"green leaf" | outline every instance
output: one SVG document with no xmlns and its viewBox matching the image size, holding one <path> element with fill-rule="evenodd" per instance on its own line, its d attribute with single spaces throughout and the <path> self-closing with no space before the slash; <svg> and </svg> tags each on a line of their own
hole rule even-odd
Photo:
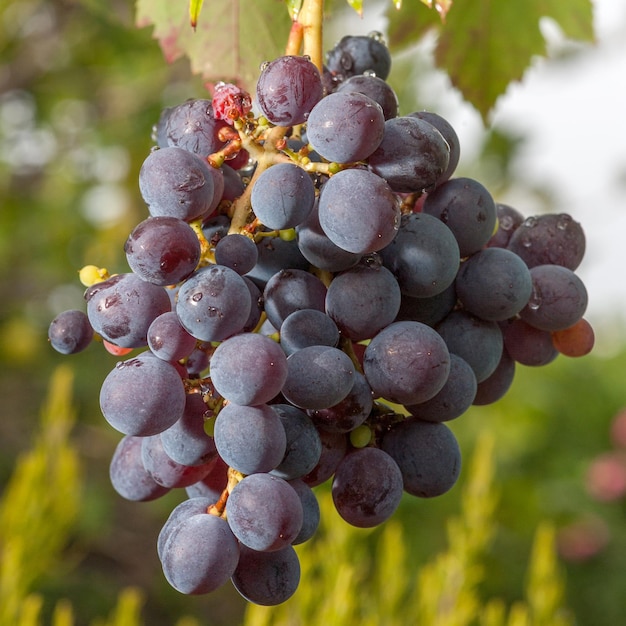
<svg viewBox="0 0 626 626">
<path fill-rule="evenodd" d="M 486 120 L 498 97 L 504 94 L 509 84 L 514 81 L 519 81 L 535 55 L 545 55 L 545 41 L 539 29 L 539 22 L 542 17 L 550 17 L 560 24 L 566 35 L 587 40 L 593 40 L 592 19 L 592 8 L 590 0 L 569 0 L 565 3 L 560 0 L 528 0 L 522 3 L 509 0 L 457 0 L 448 15 L 440 36 L 435 55 L 438 66 L 447 71 L 453 84 L 460 90 L 465 99 L 472 103 Z"/>
<path fill-rule="evenodd" d="M 136 0 L 136 22 L 139 27 L 154 26 L 153 37 L 157 39 L 167 61 L 172 62 L 184 56 L 189 59 L 192 73 L 200 75 L 208 81 L 220 81 L 236 82 L 251 90 L 254 86 L 262 63 L 283 54 L 291 25 L 289 14 L 283 3 L 276 0 L 257 0 L 253 2 L 244 0 L 212 1 L 204 5 L 202 17 L 195 32 L 189 28 L 189 15 L 183 4 L 169 0 Z"/>
<path fill-rule="evenodd" d="M 190 20 L 191 25 L 194 30 L 197 28 L 198 19 L 203 5 L 203 0 L 190 0 L 189 12 Z"/>
<path fill-rule="evenodd" d="M 286 0 L 287 7 L 290 17 L 294 22 L 298 17 L 298 15 L 302 6 L 303 0 Z"/>
<path fill-rule="evenodd" d="M 579 40 L 594 41 L 591 0 L 527 0 L 523 2 L 508 0 L 456 0 L 443 20 L 435 6 L 430 10 L 424 5 L 431 0 L 404 0 L 401 11 L 390 10 L 388 37 L 393 51 L 415 44 L 426 33 L 434 28 L 440 33 L 435 52 L 435 60 L 438 67 L 447 72 L 453 85 L 458 88 L 464 98 L 478 110 L 485 121 L 498 99 L 512 82 L 521 80 L 534 57 L 545 55 L 546 47 L 539 25 L 541 18 L 550 17 L 558 23 L 566 36 Z M 444 1 L 431 4 L 443 6 Z"/>
<path fill-rule="evenodd" d="M 363 10 L 363 4 L 362 0 L 347 0 L 348 5 L 353 9 L 356 11 L 359 16 L 362 16 Z"/>
</svg>

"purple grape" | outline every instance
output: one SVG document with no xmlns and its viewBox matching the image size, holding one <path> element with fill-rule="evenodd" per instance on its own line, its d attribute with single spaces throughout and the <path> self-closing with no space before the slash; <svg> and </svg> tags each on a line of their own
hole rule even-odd
<svg viewBox="0 0 626 626">
<path fill-rule="evenodd" d="M 139 224 L 133 229 L 126 242 L 124 248 L 127 260 L 132 271 L 145 281 L 161 286 L 174 285 L 189 276 L 195 269 L 200 259 L 200 245 L 197 236 L 189 225 L 182 220 L 174 217 L 150 217 Z"/>
<path fill-rule="evenodd" d="M 451 430 L 443 423 L 426 422 L 415 418 L 409 418 L 393 425 L 383 438 L 382 447 L 397 463 L 402 474 L 404 490 L 411 495 L 426 498 L 439 496 L 451 489 L 457 481 L 461 467 L 461 455 L 457 440 Z"/>
<path fill-rule="evenodd" d="M 486 379 L 477 385 L 477 389 L 473 404 L 479 406 L 493 403 L 502 398 L 510 388 L 515 375 L 515 362 L 505 348 L 502 353 L 500 361 L 494 372 Z"/>
<path fill-rule="evenodd" d="M 518 314 L 527 303 L 532 291 L 532 283 L 531 274 L 526 265 L 518 255 L 506 249 L 495 247 L 488 247 L 470 256 L 462 263 L 455 281 L 455 287 L 458 299 L 466 310 L 482 319 L 493 321 L 502 321 Z"/>
<path fill-rule="evenodd" d="M 175 525 L 163 547 L 161 560 L 164 574 L 171 586 L 181 593 L 194 595 L 210 593 L 226 583 L 234 573 L 239 560 L 239 545 L 226 520 L 211 514 L 201 513 L 187 518 Z"/>
<path fill-rule="evenodd" d="M 209 165 L 200 158 L 192 153 L 177 147 L 169 147 L 155 150 L 149 154 L 142 164 L 139 175 L 139 186 L 141 194 L 148 207 L 151 216 L 165 216 L 178 218 L 185 221 L 191 221 L 206 213 L 214 201 L 214 187 L 213 178 L 208 169 Z"/>
<path fill-rule="evenodd" d="M 494 200 L 486 188 L 476 180 L 461 177 L 449 179 L 427 195 L 423 205 L 423 212 L 438 218 L 450 228 L 458 242 L 461 257 L 466 257 L 478 251 L 486 245 L 493 234 L 496 224 L 496 208 Z"/>
<path fill-rule="evenodd" d="M 145 437 L 159 433 L 173 425 L 183 415 L 186 395 L 183 383 L 176 369 L 169 363 L 153 356 L 148 357 L 141 355 L 116 364 L 104 380 L 100 392 L 100 404 L 103 415 L 112 427 L 124 434 Z"/>
<path fill-rule="evenodd" d="M 393 193 L 385 181 L 377 175 L 362 169 L 346 169 L 332 176 L 322 187 L 319 199 L 319 222 L 324 232 L 333 243 L 343 249 L 356 254 L 365 254 L 380 250 L 390 243 L 396 235 L 400 221 L 400 211 Z"/>
<path fill-rule="evenodd" d="M 282 390 L 283 396 L 292 404 L 300 408 L 309 409 L 324 409 L 341 402 L 349 393 L 354 382 L 354 367 L 349 357 L 338 348 L 323 346 L 310 346 L 297 351 L 287 357 L 288 375 Z"/>
<path fill-rule="evenodd" d="M 293 540 L 292 545 L 297 545 L 305 542 L 313 537 L 319 525 L 321 517 L 321 513 L 319 503 L 315 494 L 309 485 L 299 478 L 288 481 L 290 486 L 295 490 L 300 500 L 303 510 L 303 522 L 302 527 L 297 537 Z"/>
<path fill-rule="evenodd" d="M 219 241 L 215 247 L 214 253 L 216 263 L 230 268 L 237 272 L 240 275 L 244 275 L 253 269 L 258 259 L 258 249 L 254 241 L 250 237 L 243 235 L 234 233 L 224 237 Z"/>
<path fill-rule="evenodd" d="M 517 318 L 502 324 L 504 345 L 506 351 L 514 361 L 526 366 L 544 366 L 551 362 L 558 356 L 558 352 L 554 346 L 551 333 L 533 326 L 522 319 Z"/>
<path fill-rule="evenodd" d="M 529 324 L 539 329 L 552 332 L 566 329 L 573 325 L 581 319 L 585 313 L 588 301 L 588 295 L 583 282 L 573 271 L 560 265 L 549 264 L 532 267 L 530 271 L 532 282 L 532 293 L 526 305 L 520 312 L 520 317 Z"/>
<path fill-rule="evenodd" d="M 320 345 L 336 347 L 339 342 L 340 334 L 336 324 L 330 317 L 321 311 L 313 309 L 302 309 L 293 312 L 286 317 L 280 327 L 280 344 L 287 357 L 302 348 L 314 345 Z"/>
<path fill-rule="evenodd" d="M 260 552 L 241 545 L 239 563 L 231 579 L 234 587 L 248 602 L 264 606 L 274 606 L 282 603 L 289 599 L 296 591 L 300 580 L 300 566 L 298 557 L 294 549 L 290 546 L 274 552 Z"/>
<path fill-rule="evenodd" d="M 433 125 L 421 119 L 407 116 L 389 119 L 385 122 L 383 138 L 376 150 L 369 155 L 368 163 L 371 170 L 387 181 L 393 191 L 405 193 L 428 191 L 434 187 L 447 169 L 449 161 L 449 147 L 442 135 Z"/>
<path fill-rule="evenodd" d="M 166 361 L 178 361 L 190 355 L 196 345 L 196 339 L 187 332 L 181 325 L 177 315 L 171 310 L 156 317 L 148 329 L 147 334 L 147 343 L 154 355 Z"/>
<path fill-rule="evenodd" d="M 381 259 L 375 256 L 367 257 L 356 266 L 334 277 L 329 286 L 326 296 L 326 314 L 334 320 L 342 335 L 356 341 L 368 339 L 394 321 L 400 306 L 401 295 L 398 283 L 392 273 L 381 264 Z"/>
<path fill-rule="evenodd" d="M 408 405 L 420 403 L 430 399 L 438 393 L 447 380 L 450 368 L 450 356 L 445 343 L 439 334 L 429 326 L 418 322 L 393 322 L 374 337 L 365 350 L 363 362 L 364 374 L 373 391 L 375 397 L 382 397 L 392 402 Z"/>
<path fill-rule="evenodd" d="M 317 153 L 329 161 L 339 163 L 350 163 L 365 160 L 377 149 L 383 138 L 385 123 L 383 111 L 379 104 L 364 94 L 355 92 L 335 92 L 325 97 L 316 104 L 307 120 L 307 139 Z"/>
<path fill-rule="evenodd" d="M 269 402 L 280 392 L 287 377 L 287 359 L 281 347 L 273 340 L 263 335 L 252 333 L 243 333 L 231 337 L 220 344 L 210 358 L 210 370 L 212 382 L 219 394 L 230 402 L 241 405 L 257 405 Z"/>
<path fill-rule="evenodd" d="M 117 274 L 105 281 L 96 284 L 86 290 L 87 314 L 91 325 L 95 331 L 108 341 L 119 347 L 130 348 L 147 346 L 147 331 L 154 319 L 164 313 L 171 310 L 171 303 L 165 288 L 144 281 L 134 274 Z"/>
<path fill-rule="evenodd" d="M 337 87 L 336 92 L 356 92 L 361 93 L 369 97 L 381 106 L 385 120 L 396 117 L 398 112 L 398 101 L 397 96 L 391 86 L 380 77 L 373 75 L 364 75 L 362 74 L 353 76 L 344 81 Z"/>
<path fill-rule="evenodd" d="M 201 268 L 184 282 L 179 291 L 176 307 L 176 312 L 183 327 L 193 336 L 203 341 L 221 341 L 241 331 L 248 320 L 252 306 L 250 292 L 242 277 L 233 270 L 223 266 L 212 265 Z"/>
<path fill-rule="evenodd" d="M 344 36 L 327 54 L 327 67 L 329 71 L 345 78 L 369 72 L 384 80 L 388 77 L 391 67 L 391 57 L 390 52 L 379 33 L 373 33 L 366 36 Z"/>
<path fill-rule="evenodd" d="M 384 522 L 394 513 L 400 502 L 403 490 L 403 481 L 400 469 L 392 457 L 379 448 L 360 448 L 352 451 L 346 455 L 337 468 L 332 482 L 332 496 L 335 507 L 342 518 L 351 525 L 362 528 L 374 527 Z"/>
<path fill-rule="evenodd" d="M 241 406 L 230 403 L 221 409 L 215 422 L 214 439 L 217 450 L 222 459 L 231 467 L 244 474 L 251 474 L 261 472 L 269 472 L 280 464 L 284 457 L 286 449 L 286 434 L 278 414 L 269 406 L 264 404 L 256 406 Z"/>
<path fill-rule="evenodd" d="M 218 138 L 219 129 L 229 127 L 226 122 L 215 118 L 211 100 L 199 99 L 190 99 L 172 109 L 167 116 L 164 132 L 168 146 L 174 146 L 198 155 L 203 159 L 224 147 L 225 143 Z"/>
<path fill-rule="evenodd" d="M 141 459 L 141 449 L 143 437 L 138 437 L 126 435 L 118 443 L 111 459 L 109 473 L 111 483 L 116 492 L 125 499 L 132 501 L 150 501 L 158 498 L 171 491 L 168 487 L 158 484 L 146 470 Z"/>
<path fill-rule="evenodd" d="M 402 294 L 413 297 L 425 298 L 434 296 L 445 290 L 454 282 L 460 263 L 459 247 L 452 232 L 444 223 L 432 216 L 420 212 L 402 216 L 399 229 L 392 242 L 380 251 L 384 264 L 396 278 Z"/>
<path fill-rule="evenodd" d="M 82 351 L 88 347 L 94 338 L 94 331 L 90 323 L 87 315 L 82 311 L 73 309 L 64 311 L 57 315 L 50 324 L 48 331 L 48 338 L 52 347 L 58 352 L 66 355 L 71 354 L 75 354 Z"/>
<path fill-rule="evenodd" d="M 301 56 L 282 56 L 270 62 L 263 67 L 257 82 L 256 90 L 258 104 L 264 116 L 273 124 L 280 126 L 291 126 L 304 123 L 315 105 L 322 99 L 323 93 L 321 77 L 319 71 L 309 58 Z"/>
<path fill-rule="evenodd" d="M 497 219 L 497 230 L 492 236 L 487 244 L 488 247 L 497 247 L 506 248 L 513 234 L 516 230 L 524 221 L 524 216 L 516 209 L 508 205 L 496 203 Z"/>
<path fill-rule="evenodd" d="M 300 167 L 291 163 L 278 163 L 262 172 L 255 182 L 251 196 L 251 205 L 256 216 L 267 228 L 279 230 L 295 227 L 306 219 L 311 212 L 315 201 L 315 188 L 310 176 Z"/>
<path fill-rule="evenodd" d="M 322 484 L 333 475 L 338 465 L 345 455 L 348 448 L 348 437 L 343 433 L 330 432 L 322 430 L 319 432 L 322 445 L 322 450 L 319 462 L 315 468 L 305 476 L 301 478 L 306 484 L 312 487 Z"/>
<path fill-rule="evenodd" d="M 559 265 L 574 271 L 580 264 L 584 255 L 586 244 L 585 236 L 580 224 L 574 220 L 568 213 L 548 214 L 527 218 L 512 234 L 508 243 L 508 249 L 519 255 L 530 268 L 540 265 Z"/>
<path fill-rule="evenodd" d="M 418 321 L 434 327 L 446 317 L 453 310 L 456 305 L 457 301 L 454 283 L 443 291 L 433 296 L 420 298 L 402 295 L 400 309 L 395 321 Z"/>
<path fill-rule="evenodd" d="M 284 479 L 265 473 L 256 473 L 244 477 L 232 490 L 226 503 L 227 519 L 232 531 L 242 544 L 254 550 L 266 552 L 274 552 L 285 548 L 291 544 L 300 532 L 303 521 L 303 511 L 299 496 L 291 486 Z"/>
</svg>

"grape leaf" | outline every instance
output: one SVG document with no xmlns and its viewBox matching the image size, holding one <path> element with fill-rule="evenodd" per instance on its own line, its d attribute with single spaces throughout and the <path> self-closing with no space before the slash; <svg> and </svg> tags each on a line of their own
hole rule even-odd
<svg viewBox="0 0 626 626">
<path fill-rule="evenodd" d="M 533 57 L 546 55 L 545 41 L 539 29 L 539 22 L 542 17 L 550 17 L 558 23 L 566 36 L 576 39 L 594 41 L 591 0 L 534 0 L 521 3 L 508 0 L 456 0 L 446 17 L 445 23 L 439 25 L 429 14 L 435 11 L 421 11 L 421 0 L 404 1 L 402 12 L 396 16 L 390 11 L 389 41 L 392 46 L 402 47 L 414 42 L 431 27 L 439 29 L 439 37 L 435 52 L 435 59 L 438 66 L 447 72 L 453 85 L 459 89 L 465 99 L 475 106 L 485 121 L 497 100 L 512 82 L 521 80 Z M 410 19 L 406 13 L 402 15 L 409 4 L 419 19 Z"/>
<path fill-rule="evenodd" d="M 262 63 L 283 54 L 292 22 L 282 0 L 256 0 L 252 2 L 241 0 L 212 0 L 204 4 L 195 32 L 189 22 L 189 11 L 185 10 L 185 5 L 171 0 L 136 0 L 136 23 L 138 27 L 153 26 L 153 37 L 158 40 L 166 61 L 172 62 L 184 56 L 189 58 L 192 72 L 213 83 L 220 80 L 238 83 L 251 90 L 254 86 Z"/>
<path fill-rule="evenodd" d="M 363 4 L 362 0 L 347 0 L 348 5 L 360 16 L 362 16 L 363 12 Z"/>
</svg>

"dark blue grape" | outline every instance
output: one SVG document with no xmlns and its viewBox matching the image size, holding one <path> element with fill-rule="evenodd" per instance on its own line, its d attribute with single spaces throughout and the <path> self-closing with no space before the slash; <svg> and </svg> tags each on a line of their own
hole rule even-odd
<svg viewBox="0 0 626 626">
<path fill-rule="evenodd" d="M 89 321 L 88 316 L 82 311 L 73 309 L 64 311 L 57 315 L 50 324 L 48 331 L 48 338 L 52 347 L 58 352 L 65 355 L 79 353 L 88 347 L 94 338 L 94 331 Z"/>
<path fill-rule="evenodd" d="M 382 447 L 397 463 L 402 474 L 404 490 L 411 495 L 426 498 L 439 496 L 451 489 L 458 479 L 461 468 L 461 455 L 457 440 L 452 432 L 445 424 L 424 421 L 414 418 L 409 418 L 393 425 L 382 440 Z"/>
<path fill-rule="evenodd" d="M 329 71 L 345 78 L 364 73 L 372 73 L 386 81 L 391 68 L 391 55 L 388 48 L 377 32 L 366 36 L 344 36 L 327 54 L 327 66 Z"/>
<path fill-rule="evenodd" d="M 511 386 L 515 375 L 515 362 L 508 352 L 505 347 L 503 351 L 501 359 L 495 371 L 486 379 L 477 385 L 477 389 L 473 404 L 478 406 L 494 403 L 504 396 Z"/>
<path fill-rule="evenodd" d="M 286 317 L 280 327 L 280 344 L 285 354 L 289 355 L 302 348 L 314 345 L 322 345 L 335 347 L 339 344 L 340 334 L 336 324 L 330 317 L 321 311 L 313 309 L 302 309 L 293 312 Z"/>
<path fill-rule="evenodd" d="M 319 503 L 315 494 L 309 485 L 307 485 L 301 478 L 288 481 L 290 486 L 295 490 L 300 500 L 303 510 L 303 522 L 302 527 L 297 537 L 293 540 L 292 545 L 297 545 L 305 542 L 313 537 L 319 525 L 321 517 L 321 513 Z"/>
<path fill-rule="evenodd" d="M 258 249 L 254 241 L 250 237 L 243 235 L 234 233 L 224 237 L 219 241 L 215 247 L 214 253 L 216 263 L 230 268 L 237 272 L 238 274 L 243 275 L 252 270 L 256 264 L 258 259 Z"/>
<path fill-rule="evenodd" d="M 406 321 L 392 323 L 375 336 L 365 350 L 363 362 L 364 374 L 375 396 L 384 398 L 392 402 L 411 405 L 431 399 L 442 388 L 448 377 L 450 366 L 450 357 L 447 347 L 440 335 L 427 325 L 417 322 Z"/>
<path fill-rule="evenodd" d="M 385 120 L 396 117 L 398 112 L 398 99 L 392 87 L 380 77 L 369 74 L 364 75 L 363 74 L 353 76 L 340 83 L 336 90 L 338 92 L 357 92 L 366 95 L 376 102 L 381 106 Z"/>
</svg>

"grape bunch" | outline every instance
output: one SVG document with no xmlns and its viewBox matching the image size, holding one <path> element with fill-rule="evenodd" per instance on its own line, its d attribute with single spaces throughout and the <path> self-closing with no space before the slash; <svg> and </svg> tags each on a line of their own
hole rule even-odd
<svg viewBox="0 0 626 626">
<path fill-rule="evenodd" d="M 211 99 L 192 99 L 163 111 L 154 129 L 155 144 L 141 167 L 138 185 L 149 215 L 132 230 L 124 246 L 129 271 L 112 275 L 92 265 L 82 269 L 87 311 L 64 311 L 50 324 L 49 339 L 55 349 L 68 355 L 85 349 L 95 337 L 121 359 L 101 383 L 100 404 L 104 418 L 122 436 L 110 462 L 110 479 L 117 493 L 132 501 L 150 501 L 176 488 L 185 494 L 160 531 L 156 546 L 166 579 L 182 594 L 205 594 L 230 581 L 249 602 L 277 605 L 294 594 L 301 571 L 294 546 L 313 537 L 321 514 L 313 488 L 329 481 L 336 510 L 347 523 L 364 528 L 381 524 L 394 514 L 404 492 L 420 498 L 436 497 L 453 488 L 461 468 L 461 451 L 449 423 L 473 406 L 495 402 L 509 390 L 517 365 L 546 365 L 560 353 L 579 357 L 591 351 L 594 333 L 584 317 L 588 294 L 576 272 L 586 244 L 581 226 L 566 214 L 527 217 L 511 207 L 497 203 L 480 181 L 455 175 L 460 143 L 452 126 L 436 112 L 419 111 L 399 116 L 397 98 L 387 81 L 391 56 L 380 35 L 344 37 L 328 54 L 322 73 L 307 56 L 283 56 L 263 65 L 254 97 L 232 84 L 218 84 Z"/>
</svg>

